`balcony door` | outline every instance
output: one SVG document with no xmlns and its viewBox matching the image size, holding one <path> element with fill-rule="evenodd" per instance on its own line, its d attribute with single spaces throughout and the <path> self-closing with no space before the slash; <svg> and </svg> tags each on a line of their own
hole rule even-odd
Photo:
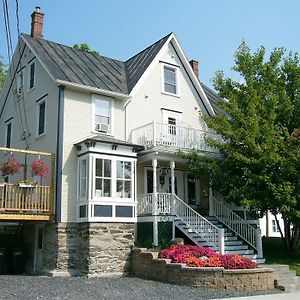
<svg viewBox="0 0 300 300">
<path fill-rule="evenodd" d="M 162 133 L 162 137 L 166 139 L 167 140 L 165 142 L 169 145 L 177 145 L 179 144 L 180 132 L 179 128 L 181 119 L 181 113 L 167 110 L 162 110 L 163 124 Z"/>
</svg>

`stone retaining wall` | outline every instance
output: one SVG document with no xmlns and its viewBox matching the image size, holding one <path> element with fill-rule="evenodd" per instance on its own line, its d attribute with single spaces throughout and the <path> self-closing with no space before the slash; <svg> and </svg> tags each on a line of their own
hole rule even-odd
<svg viewBox="0 0 300 300">
<path fill-rule="evenodd" d="M 134 248 L 132 251 L 132 275 L 143 278 L 172 283 L 177 284 L 218 290 L 241 291 L 257 291 L 274 289 L 274 283 L 273 270 L 265 268 L 231 270 L 227 270 L 222 267 L 212 268 L 204 268 L 188 267 L 184 264 L 176 264 L 167 259 L 158 259 L 158 252 L 150 252 L 145 249 Z"/>
<path fill-rule="evenodd" d="M 92 275 L 97 276 L 120 275 L 129 272 L 130 266 L 130 250 L 133 245 L 134 228 L 134 224 L 118 223 L 61 223 L 57 224 L 48 224 L 45 229 L 43 256 L 43 266 L 46 272 L 51 272 L 60 275 Z"/>
</svg>

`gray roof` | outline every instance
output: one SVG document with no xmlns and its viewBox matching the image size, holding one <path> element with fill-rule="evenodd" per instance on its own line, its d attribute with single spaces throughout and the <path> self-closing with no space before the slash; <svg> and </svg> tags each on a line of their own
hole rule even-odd
<svg viewBox="0 0 300 300">
<path fill-rule="evenodd" d="M 220 113 L 224 113 L 224 111 L 219 107 L 220 105 L 224 100 L 214 91 L 201 82 L 200 83 L 207 97 L 215 112 Z"/>
<path fill-rule="evenodd" d="M 125 62 L 126 67 L 128 84 L 128 88 L 129 92 L 130 92 L 143 74 L 162 47 L 168 39 L 172 33 L 169 34 L 150 46 L 134 56 Z"/>
<path fill-rule="evenodd" d="M 35 53 L 43 63 L 55 80 L 60 80 L 68 82 L 92 87 L 118 93 L 129 94 L 162 47 L 166 42 L 172 33 L 170 33 L 131 58 L 124 62 L 110 58 L 80 50 L 40 38 L 32 37 L 31 35 L 21 34 L 27 44 L 33 49 Z M 220 111 L 218 104 L 222 100 L 217 94 L 202 83 L 202 87 L 215 111 Z"/>
</svg>

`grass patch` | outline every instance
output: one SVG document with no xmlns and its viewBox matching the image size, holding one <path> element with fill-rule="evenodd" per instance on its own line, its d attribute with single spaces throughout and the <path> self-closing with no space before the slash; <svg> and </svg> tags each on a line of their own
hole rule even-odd
<svg viewBox="0 0 300 300">
<path fill-rule="evenodd" d="M 291 270 L 295 270 L 298 276 L 300 276 L 300 245 L 298 245 L 297 249 L 293 252 L 287 252 L 284 245 L 283 244 L 281 238 L 276 238 L 268 237 L 270 238 L 263 237 L 263 244 L 264 256 L 266 260 L 266 263 L 271 264 L 284 264 L 289 265 L 289 266 Z"/>
</svg>

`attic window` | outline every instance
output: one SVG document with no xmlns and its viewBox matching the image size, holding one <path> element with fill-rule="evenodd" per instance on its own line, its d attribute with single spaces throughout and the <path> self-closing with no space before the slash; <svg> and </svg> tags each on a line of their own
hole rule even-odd
<svg viewBox="0 0 300 300">
<path fill-rule="evenodd" d="M 29 71 L 29 89 L 32 89 L 35 85 L 35 62 L 33 62 L 30 64 Z"/>
<path fill-rule="evenodd" d="M 163 75 L 163 81 L 162 92 L 167 94 L 174 95 L 178 96 L 179 92 L 178 83 L 178 68 L 174 67 L 169 65 L 163 64 L 163 72 L 162 77 Z"/>
</svg>

